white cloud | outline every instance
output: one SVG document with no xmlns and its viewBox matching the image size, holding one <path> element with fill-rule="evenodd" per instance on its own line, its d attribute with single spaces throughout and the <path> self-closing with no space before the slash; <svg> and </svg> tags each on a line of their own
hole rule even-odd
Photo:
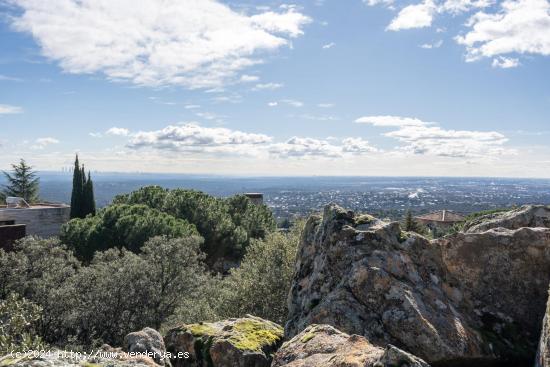
<svg viewBox="0 0 550 367">
<path fill-rule="evenodd" d="M 245 74 L 241 76 L 240 81 L 243 82 L 254 82 L 259 80 L 259 77 L 254 75 L 249 75 Z"/>
<path fill-rule="evenodd" d="M 126 128 L 112 127 L 106 131 L 106 135 L 115 136 L 128 136 L 130 133 L 131 132 L 127 129 Z"/>
<path fill-rule="evenodd" d="M 317 106 L 320 108 L 330 108 L 334 107 L 334 104 L 332 103 L 319 103 Z"/>
<path fill-rule="evenodd" d="M 429 43 L 423 44 L 418 47 L 420 47 L 424 49 L 430 49 L 439 48 L 442 46 L 443 42 L 443 40 L 440 40 L 433 43 Z"/>
<path fill-rule="evenodd" d="M 346 138 L 342 140 L 343 148 L 342 147 L 343 152 L 358 154 L 371 153 L 378 152 L 378 149 L 370 145 L 368 141 L 364 140 L 361 138 L 355 138 L 349 137 L 351 138 Z"/>
<path fill-rule="evenodd" d="M 23 80 L 19 78 L 8 76 L 0 74 L 0 81 L 7 81 L 18 82 L 22 82 Z"/>
<path fill-rule="evenodd" d="M 103 134 L 99 132 L 90 132 L 89 135 L 90 136 L 94 138 L 99 138 L 103 137 Z"/>
<path fill-rule="evenodd" d="M 187 109 L 197 109 L 201 107 L 200 105 L 192 104 L 187 104 L 189 105 L 185 105 L 184 108 Z"/>
<path fill-rule="evenodd" d="M 386 5 L 390 5 L 395 1 L 391 0 L 363 0 L 363 4 L 364 3 L 370 6 L 373 6 L 381 4 Z"/>
<path fill-rule="evenodd" d="M 275 83 L 269 82 L 271 83 L 262 83 L 256 84 L 254 88 L 253 89 L 254 91 L 267 90 L 273 90 L 282 88 L 285 85 L 281 83 Z"/>
<path fill-rule="evenodd" d="M 490 6 L 494 4 L 496 0 L 447 0 L 441 5 L 440 12 L 448 12 L 455 15 L 458 14 L 470 11 L 474 9 L 485 8 Z"/>
<path fill-rule="evenodd" d="M 133 134 L 129 142 L 128 146 L 135 149 L 140 148 L 151 148 L 159 150 L 180 151 L 211 152 L 222 152 L 226 147 L 225 151 L 239 153 L 241 146 L 245 152 L 248 147 L 256 145 L 269 143 L 272 137 L 262 134 L 245 133 L 240 131 L 223 128 L 215 128 L 203 127 L 194 123 L 188 123 L 183 125 L 170 125 L 160 130 L 152 131 L 143 131 Z"/>
<path fill-rule="evenodd" d="M 467 48 L 467 61 L 474 61 L 485 57 L 492 58 L 497 56 L 515 53 L 522 54 L 529 54 L 550 55 L 550 3 L 546 0 L 507 0 L 500 3 L 500 10 L 495 13 L 478 12 L 469 19 L 467 25 L 470 29 L 465 35 L 456 37 L 456 41 Z"/>
<path fill-rule="evenodd" d="M 342 156 L 342 151 L 341 147 L 333 145 L 327 141 L 318 139 L 297 137 L 293 137 L 282 143 L 277 143 L 270 146 L 269 151 L 270 154 L 276 157 L 283 158 L 337 158 Z"/>
<path fill-rule="evenodd" d="M 383 127 L 396 127 L 419 126 L 425 126 L 432 123 L 428 123 L 416 118 L 405 117 L 386 115 L 382 115 L 378 116 L 367 116 L 361 117 L 355 120 L 356 123 L 369 124 L 374 126 Z"/>
<path fill-rule="evenodd" d="M 23 109 L 20 107 L 11 105 L 1 104 L 0 105 L 0 115 L 5 114 L 18 114 L 23 112 Z"/>
<path fill-rule="evenodd" d="M 446 130 L 430 122 L 424 122 L 418 119 L 392 116 L 367 116 L 356 120 L 356 122 L 370 124 L 374 126 L 397 128 L 392 131 L 385 133 L 384 136 L 396 139 L 403 144 L 399 149 L 406 153 L 413 154 L 460 158 L 494 158 L 506 154 L 514 154 L 514 150 L 508 149 L 503 145 L 509 140 L 503 134 L 494 131 Z"/>
<path fill-rule="evenodd" d="M 387 30 L 393 31 L 397 31 L 405 29 L 422 28 L 431 26 L 435 14 L 437 10 L 436 6 L 432 0 L 425 0 L 421 3 L 407 6 L 403 8 L 387 27 Z"/>
<path fill-rule="evenodd" d="M 274 107 L 278 106 L 278 102 L 274 101 L 272 102 L 268 102 L 268 106 L 270 107 Z"/>
<path fill-rule="evenodd" d="M 492 66 L 492 67 L 499 68 L 505 68 L 503 69 L 519 67 L 520 63 L 517 58 L 500 57 L 493 59 Z"/>
<path fill-rule="evenodd" d="M 341 119 L 337 117 L 329 115 L 319 115 L 305 114 L 301 114 L 303 115 L 299 115 L 298 117 L 309 120 L 324 121 L 337 121 Z"/>
<path fill-rule="evenodd" d="M 48 145 L 57 144 L 59 143 L 59 140 L 56 139 L 51 137 L 46 137 L 42 138 L 39 138 L 35 140 L 35 144 L 30 148 L 35 149 L 43 149 L 47 147 Z"/>
<path fill-rule="evenodd" d="M 336 44 L 333 42 L 329 42 L 331 43 L 324 44 L 322 47 L 322 49 L 328 49 L 333 48 Z"/>
<path fill-rule="evenodd" d="M 240 72 L 250 66 L 262 62 L 261 55 L 267 51 L 273 51 L 290 44 L 290 39 L 302 35 L 304 26 L 311 22 L 310 18 L 292 8 L 279 12 L 272 11 L 251 15 L 234 11 L 228 6 L 214 0 L 141 0 L 138 7 L 133 0 L 102 1 L 80 0 L 67 0 L 52 2 L 40 0 L 8 0 L 22 10 L 10 18 L 16 30 L 30 33 L 38 42 L 45 57 L 57 61 L 65 72 L 81 74 L 102 73 L 112 80 L 129 81 L 138 85 L 151 86 L 179 85 L 190 88 L 216 87 L 237 79 Z"/>
<path fill-rule="evenodd" d="M 304 106 L 304 103 L 300 101 L 291 99 L 284 99 L 279 102 L 298 108 Z"/>
</svg>

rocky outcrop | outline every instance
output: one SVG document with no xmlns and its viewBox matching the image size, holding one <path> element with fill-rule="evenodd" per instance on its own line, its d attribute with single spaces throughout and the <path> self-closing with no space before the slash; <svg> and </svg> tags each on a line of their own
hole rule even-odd
<svg viewBox="0 0 550 367">
<path fill-rule="evenodd" d="M 199 367 L 268 367 L 271 363 L 272 355 L 282 343 L 283 335 L 282 327 L 272 322 L 251 316 L 245 318 L 233 319 L 212 323 L 207 323 L 184 325 L 169 330 L 165 338 L 167 351 L 175 354 L 188 352 L 190 355 L 188 359 L 176 359 L 171 361 L 174 366 Z"/>
<path fill-rule="evenodd" d="M 378 367 L 395 366 L 428 367 L 427 363 L 393 346 L 388 346 L 385 350 L 375 346 L 362 336 L 345 334 L 328 325 L 311 325 L 282 346 L 275 355 L 272 367 L 306 367 L 310 366 L 321 367 Z"/>
<path fill-rule="evenodd" d="M 484 232 L 490 229 L 496 228 L 517 229 L 527 227 L 541 227 L 550 228 L 550 207 L 539 205 L 528 205 L 514 210 L 500 212 L 484 215 L 467 222 L 464 228 L 464 232 L 471 233 L 479 233 Z"/>
<path fill-rule="evenodd" d="M 535 367 L 550 367 L 550 298 L 547 303 L 546 312 L 543 321 L 542 330 L 539 343 L 536 360 Z"/>
<path fill-rule="evenodd" d="M 312 217 L 307 222 L 297 258 L 296 271 L 289 297 L 289 320 L 286 326 L 287 336 L 294 336 L 310 324 L 329 324 L 347 333 L 362 335 L 373 344 L 382 347 L 391 344 L 435 364 L 464 363 L 471 366 L 492 361 L 507 361 L 519 364 L 535 358 L 537 340 L 546 302 L 546 290 L 550 277 L 550 228 L 526 228 L 515 230 L 494 230 L 483 233 L 461 233 L 431 242 L 420 236 L 402 232 L 398 223 L 385 223 L 368 216 L 357 216 L 336 206 L 327 206 L 322 217 Z"/>
<path fill-rule="evenodd" d="M 129 353 L 148 355 L 159 365 L 164 366 L 165 362 L 169 362 L 168 358 L 165 361 L 166 351 L 163 339 L 159 332 L 151 328 L 147 327 L 140 331 L 128 334 L 125 338 L 125 350 Z"/>
</svg>

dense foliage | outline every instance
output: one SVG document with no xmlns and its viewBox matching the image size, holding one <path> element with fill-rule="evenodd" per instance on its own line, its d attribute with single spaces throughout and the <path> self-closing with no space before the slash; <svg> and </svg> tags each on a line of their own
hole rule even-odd
<svg viewBox="0 0 550 367">
<path fill-rule="evenodd" d="M 241 316 L 251 314 L 282 324 L 286 321 L 287 313 L 287 298 L 293 275 L 296 255 L 302 229 L 304 223 L 298 222 L 289 233 L 272 233 L 263 240 L 254 240 L 250 245 L 239 267 L 231 270 L 229 275 L 223 278 L 215 276 L 204 279 L 200 297 L 193 300 L 189 299 L 180 304 L 175 316 L 171 320 L 177 322 L 190 322 L 211 321 Z"/>
<path fill-rule="evenodd" d="M 23 352 L 29 350 L 40 350 L 43 345 L 41 340 L 33 330 L 34 323 L 39 320 L 41 311 L 40 307 L 20 297 L 19 295 L 12 293 L 4 300 L 0 300 L 0 356 L 4 354 L 15 352 Z"/>
<path fill-rule="evenodd" d="M 198 234 L 194 226 L 185 221 L 144 205 L 115 204 L 100 210 L 96 216 L 89 216 L 83 219 L 77 218 L 70 221 L 62 227 L 60 237 L 63 243 L 67 244 L 73 250 L 78 258 L 87 261 L 91 260 L 95 252 L 106 250 L 113 247 L 124 248 L 137 253 L 148 239 L 155 236 L 163 235 L 173 238 L 179 237 L 184 238 Z"/>
<path fill-rule="evenodd" d="M 195 225 L 200 235 L 204 238 L 203 251 L 207 254 L 209 263 L 213 263 L 217 258 L 224 257 L 241 258 L 250 242 L 254 239 L 262 239 L 277 226 L 270 210 L 264 205 L 254 205 L 245 195 L 238 195 L 227 199 L 217 198 L 199 191 L 178 189 L 172 190 L 164 189 L 158 186 L 148 186 L 126 195 L 119 195 L 114 199 L 113 204 L 142 204 L 156 209 L 180 219 L 183 219 Z"/>
<path fill-rule="evenodd" d="M 286 317 L 286 298 L 290 286 L 300 229 L 296 227 L 291 233 L 271 233 L 263 240 L 252 240 L 240 267 L 233 270 L 224 278 L 210 273 L 203 262 L 205 255 L 200 251 L 202 238 L 190 235 L 181 238 L 155 237 L 148 240 L 137 254 L 125 249 L 114 248 L 97 252 L 91 262 L 82 264 L 59 240 L 51 239 L 25 238 L 17 243 L 13 252 L 0 251 L 0 300 L 17 293 L 43 310 L 34 325 L 30 340 L 40 340 L 36 336 L 53 345 L 92 348 L 102 344 L 121 345 L 125 334 L 147 326 L 158 328 L 181 322 L 213 321 L 224 318 L 243 316 L 250 313 L 282 323 Z M 17 315 L 17 311 L 9 311 L 9 315 Z"/>
<path fill-rule="evenodd" d="M 96 215 L 96 208 L 94 194 L 93 184 L 90 173 L 86 176 L 84 165 L 80 166 L 78 154 L 75 159 L 73 174 L 73 178 L 71 198 L 71 207 L 70 218 L 84 218 L 88 215 Z"/>
<path fill-rule="evenodd" d="M 120 346 L 126 333 L 150 326 L 158 328 L 167 317 L 171 316 L 184 298 L 196 298 L 203 278 L 207 274 L 202 263 L 203 256 L 199 250 L 201 239 L 197 237 L 170 239 L 166 237 L 154 237 L 147 242 L 139 255 L 126 250 L 111 249 L 97 254 L 88 266 L 81 266 L 71 253 L 57 241 L 52 239 L 46 240 L 27 238 L 17 244 L 14 252 L 7 253 L 0 249 L 0 268 L 2 272 L 0 279 L 0 299 L 6 299 L 17 292 L 42 308 L 41 316 L 36 325 L 36 333 L 49 343 L 65 345 L 69 343 L 91 347 L 107 342 Z"/>
<path fill-rule="evenodd" d="M 7 182 L 2 191 L 4 197 L 20 197 L 24 199 L 29 203 L 38 202 L 39 184 L 39 179 L 31 167 L 22 158 L 18 164 L 12 164 L 12 173 L 7 172 L 3 172 Z"/>
</svg>

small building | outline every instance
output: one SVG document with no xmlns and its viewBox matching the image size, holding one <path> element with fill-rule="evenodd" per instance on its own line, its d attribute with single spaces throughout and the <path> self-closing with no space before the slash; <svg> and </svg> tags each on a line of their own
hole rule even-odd
<svg viewBox="0 0 550 367">
<path fill-rule="evenodd" d="M 436 212 L 430 213 L 423 215 L 417 216 L 413 219 L 419 223 L 424 225 L 432 230 L 448 230 L 453 227 L 454 224 L 461 222 L 465 220 L 465 216 L 448 210 L 442 210 Z"/>
<path fill-rule="evenodd" d="M 246 196 L 251 200 L 253 204 L 258 205 L 263 205 L 263 194 L 261 193 L 245 193 L 244 195 Z"/>
<path fill-rule="evenodd" d="M 49 237 L 59 235 L 61 226 L 70 219 L 70 206 L 65 204 L 47 203 L 27 204 L 22 202 L 16 205 L 11 202 L 7 205 L 0 205 L 0 226 L 16 226 L 25 225 L 25 235 L 34 235 L 42 237 Z M 16 229 L 12 228 L 3 230 L 6 232 L 22 234 L 21 228 Z M 0 235 L 0 239 L 4 236 Z"/>
</svg>

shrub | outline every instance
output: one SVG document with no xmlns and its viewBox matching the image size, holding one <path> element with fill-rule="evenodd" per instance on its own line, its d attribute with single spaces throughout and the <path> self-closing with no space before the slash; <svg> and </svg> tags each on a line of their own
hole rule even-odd
<svg viewBox="0 0 550 367">
<path fill-rule="evenodd" d="M 293 276 L 297 249 L 299 244 L 303 223 L 299 222 L 289 233 L 271 233 L 263 240 L 254 240 L 250 245 L 239 267 L 231 270 L 229 275 L 225 278 L 213 277 L 202 284 L 201 295 L 191 305 L 183 303 L 172 320 L 188 323 L 236 317 L 242 317 L 249 313 L 281 324 L 286 321 L 287 313 L 287 298 Z"/>
<path fill-rule="evenodd" d="M 44 346 L 41 340 L 35 333 L 33 326 L 39 320 L 41 312 L 41 308 L 16 294 L 12 293 L 4 300 L 0 300 L 0 355 L 6 354 L 12 352 L 21 352 L 29 350 L 39 350 Z"/>
</svg>

